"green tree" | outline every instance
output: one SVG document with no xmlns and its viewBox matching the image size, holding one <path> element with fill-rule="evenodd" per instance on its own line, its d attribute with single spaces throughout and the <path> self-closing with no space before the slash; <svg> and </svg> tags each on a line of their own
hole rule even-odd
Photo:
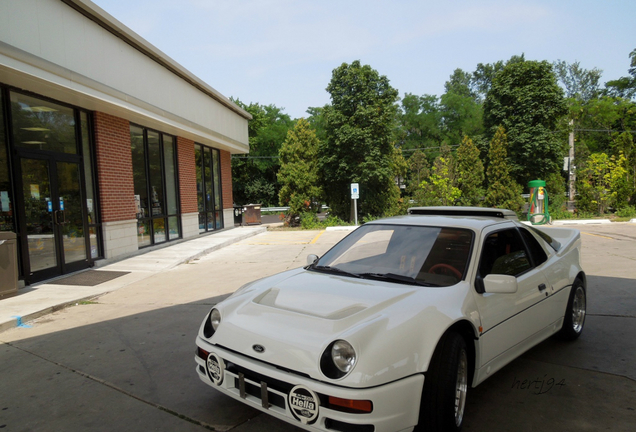
<svg viewBox="0 0 636 432">
<path fill-rule="evenodd" d="M 600 95 L 601 91 L 599 82 L 603 71 L 596 68 L 590 70 L 582 69 L 579 62 L 569 64 L 564 61 L 559 60 L 553 63 L 553 68 L 557 77 L 565 92 L 565 97 L 569 99 L 575 99 L 581 101 L 588 101 L 596 98 Z"/>
<path fill-rule="evenodd" d="M 441 153 L 435 160 L 429 178 L 423 181 L 420 186 L 423 191 L 423 204 L 437 206 L 450 206 L 454 205 L 461 195 L 461 191 L 456 185 L 455 170 L 456 172 L 455 162 L 449 147 L 444 145 Z"/>
<path fill-rule="evenodd" d="M 272 105 L 261 105 L 257 103 L 245 104 L 238 100 L 233 101 L 252 115 L 253 119 L 248 123 L 248 132 L 250 151 L 248 156 L 237 156 L 232 158 L 233 193 L 235 202 L 239 204 L 258 203 L 268 206 L 274 206 L 278 201 L 278 193 L 280 186 L 277 180 L 277 173 L 280 167 L 278 156 L 279 150 L 287 135 L 287 131 L 293 127 L 293 121 L 282 109 Z"/>
<path fill-rule="evenodd" d="M 624 198 L 626 180 L 625 157 L 621 154 L 617 157 L 613 156 L 609 156 L 605 153 L 594 153 L 588 158 L 585 168 L 577 170 L 578 184 L 577 191 L 581 201 L 581 206 L 577 203 L 577 208 L 601 214 L 606 213 L 610 207 L 621 207 L 625 205 Z"/>
<path fill-rule="evenodd" d="M 295 128 L 288 131 L 287 137 L 279 152 L 281 166 L 277 175 L 281 188 L 279 194 L 279 201 L 281 206 L 289 206 L 287 213 L 287 221 L 292 226 L 298 217 L 304 212 L 317 211 L 320 204 L 321 190 L 318 179 L 317 151 L 319 141 L 314 130 L 312 130 L 308 121 L 302 118 L 297 121 Z"/>
<path fill-rule="evenodd" d="M 634 99 L 636 96 L 636 49 L 635 49 L 629 53 L 630 60 L 629 77 L 622 77 L 615 80 L 609 81 L 606 84 L 606 90 L 607 94 L 614 97 L 618 97 L 626 99 Z"/>
<path fill-rule="evenodd" d="M 469 137 L 465 136 L 460 146 L 457 151 L 457 185 L 462 194 L 459 199 L 460 205 L 473 206 L 479 206 L 484 193 L 483 185 L 485 176 L 483 164 L 479 156 L 480 152 L 473 142 Z"/>
<path fill-rule="evenodd" d="M 488 183 L 485 200 L 485 205 L 489 207 L 509 209 L 519 213 L 523 204 L 523 200 L 521 196 L 522 190 L 521 186 L 512 178 L 507 156 L 508 143 L 506 134 L 503 127 L 499 127 L 496 131 L 491 143 L 488 155 L 489 163 L 486 174 Z"/>
<path fill-rule="evenodd" d="M 500 72 L 496 74 L 484 105 L 484 125 L 490 133 L 494 134 L 498 126 L 504 126 L 508 137 L 511 168 L 511 173 L 518 182 L 524 184 L 533 178 L 545 178 L 550 173 L 559 170 L 566 150 L 567 141 L 554 133 L 560 121 L 566 113 L 567 109 L 562 90 L 558 85 L 550 64 L 545 61 L 524 61 L 508 64 Z"/>
<path fill-rule="evenodd" d="M 441 135 L 440 122 L 441 116 L 438 97 L 430 95 L 419 96 L 407 93 L 402 100 L 400 110 L 398 114 L 398 119 L 400 126 L 400 143 L 402 149 L 421 149 L 433 147 L 439 147 L 442 140 Z"/>
<path fill-rule="evenodd" d="M 392 212 L 398 203 L 399 191 L 395 183 L 395 168 L 394 135 L 398 92 L 390 86 L 389 80 L 367 65 L 362 66 L 358 60 L 348 64 L 344 63 L 333 71 L 332 78 L 326 90 L 331 94 L 331 105 L 325 112 L 326 141 L 320 143 L 318 154 L 321 179 L 326 200 L 333 214 L 343 219 L 350 219 L 350 183 L 360 183 L 359 217 L 367 215 L 376 216 Z"/>
</svg>

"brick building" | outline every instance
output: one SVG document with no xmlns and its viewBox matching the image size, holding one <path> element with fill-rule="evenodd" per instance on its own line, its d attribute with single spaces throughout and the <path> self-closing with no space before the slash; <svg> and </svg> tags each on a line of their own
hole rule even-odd
<svg viewBox="0 0 636 432">
<path fill-rule="evenodd" d="M 18 237 L 20 278 L 28 284 L 139 253 L 143 251 L 233 227 L 233 207 L 230 156 L 249 152 L 247 123 L 250 115 L 88 0 L 7 0 L 0 3 L 0 223 L 0 231 L 15 231 Z"/>
</svg>

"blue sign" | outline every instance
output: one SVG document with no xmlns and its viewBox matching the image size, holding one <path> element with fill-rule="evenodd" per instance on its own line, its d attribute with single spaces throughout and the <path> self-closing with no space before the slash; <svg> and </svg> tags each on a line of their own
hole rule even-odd
<svg viewBox="0 0 636 432">
<path fill-rule="evenodd" d="M 53 210 L 52 205 L 52 201 L 47 201 L 47 206 L 48 212 L 52 212 Z"/>
<path fill-rule="evenodd" d="M 61 196 L 59 199 L 60 210 L 63 211 L 64 211 L 64 200 Z"/>
</svg>

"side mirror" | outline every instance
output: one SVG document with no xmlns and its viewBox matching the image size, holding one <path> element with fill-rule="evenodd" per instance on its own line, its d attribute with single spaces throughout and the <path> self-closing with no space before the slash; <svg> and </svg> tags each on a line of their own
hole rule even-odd
<svg viewBox="0 0 636 432">
<path fill-rule="evenodd" d="M 513 293 L 517 292 L 518 288 L 517 281 L 516 277 L 507 275 L 497 274 L 488 274 L 483 280 L 485 288 L 485 293 Z"/>
<path fill-rule="evenodd" d="M 309 254 L 307 257 L 307 265 L 311 265 L 320 258 L 317 255 L 313 254 Z"/>
</svg>

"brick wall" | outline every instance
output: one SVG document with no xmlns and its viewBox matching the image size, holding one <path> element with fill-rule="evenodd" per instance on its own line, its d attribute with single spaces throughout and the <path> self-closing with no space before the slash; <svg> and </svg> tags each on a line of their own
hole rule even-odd
<svg viewBox="0 0 636 432">
<path fill-rule="evenodd" d="M 233 207 L 233 199 L 232 190 L 233 186 L 232 182 L 231 159 L 231 154 L 227 151 L 220 150 L 221 174 L 221 182 L 222 186 L 223 206 L 224 209 Z"/>
<path fill-rule="evenodd" d="M 94 117 L 96 154 L 102 222 L 109 222 L 135 219 L 134 187 L 129 121 L 100 112 L 95 112 Z"/>
<path fill-rule="evenodd" d="M 189 213 L 198 212 L 197 200 L 195 154 L 194 141 L 181 137 L 177 137 L 178 170 L 179 172 L 179 185 L 181 208 L 182 213 Z"/>
</svg>

